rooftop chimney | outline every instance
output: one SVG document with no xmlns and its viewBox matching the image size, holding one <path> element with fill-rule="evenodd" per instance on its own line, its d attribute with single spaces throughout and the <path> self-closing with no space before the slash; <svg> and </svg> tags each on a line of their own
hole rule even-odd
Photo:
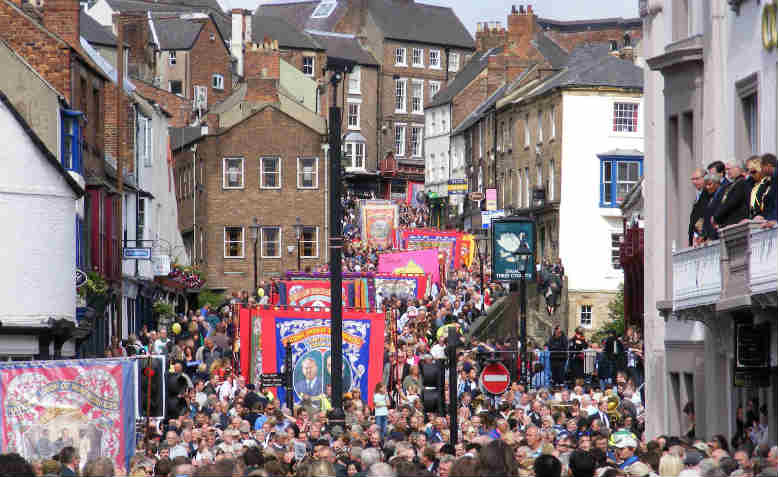
<svg viewBox="0 0 778 477">
<path fill-rule="evenodd" d="M 280 63 L 281 59 L 277 41 L 266 36 L 261 44 L 246 42 L 245 47 L 245 76 L 247 84 L 246 101 L 253 103 L 272 102 L 278 102 L 278 82 L 280 78 Z"/>
<path fill-rule="evenodd" d="M 46 0 L 43 7 L 43 25 L 48 29 L 57 35 L 73 47 L 80 47 L 80 7 L 79 0 Z"/>
<path fill-rule="evenodd" d="M 527 5 L 525 11 L 524 6 L 520 6 L 518 14 L 512 14 L 508 16 L 507 48 L 511 50 L 517 55 L 521 57 L 526 57 L 532 48 L 531 43 L 536 32 L 540 30 L 531 5 Z"/>
</svg>

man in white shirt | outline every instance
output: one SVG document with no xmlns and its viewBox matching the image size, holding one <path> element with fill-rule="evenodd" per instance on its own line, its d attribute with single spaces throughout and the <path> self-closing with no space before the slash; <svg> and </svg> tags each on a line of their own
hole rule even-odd
<svg viewBox="0 0 778 477">
<path fill-rule="evenodd" d="M 153 343 L 152 350 L 152 354 L 157 355 L 163 355 L 167 354 L 167 346 L 170 340 L 167 337 L 167 328 L 162 328 L 159 332 L 159 336 Z"/>
<path fill-rule="evenodd" d="M 436 343 L 432 347 L 430 353 L 434 359 L 445 359 L 445 335 L 441 335 Z"/>
<path fill-rule="evenodd" d="M 178 442 L 178 436 L 175 431 L 168 431 L 166 435 L 166 442 L 169 447 L 169 458 L 172 460 L 179 456 L 184 456 L 182 457 L 189 458 L 189 453 L 187 447 Z"/>
</svg>

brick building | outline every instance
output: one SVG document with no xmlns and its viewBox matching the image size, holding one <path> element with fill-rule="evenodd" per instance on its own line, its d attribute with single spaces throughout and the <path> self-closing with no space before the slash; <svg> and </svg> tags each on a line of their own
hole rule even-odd
<svg viewBox="0 0 778 477">
<path fill-rule="evenodd" d="M 287 97 L 280 86 L 282 53 L 270 43 L 261 46 L 247 45 L 244 60 L 245 84 L 221 105 L 213 127 L 186 128 L 172 132 L 179 209 L 179 221 L 185 242 L 202 270 L 208 288 L 233 291 L 253 288 L 254 244 L 251 229 L 255 218 L 260 228 L 256 239 L 258 274 L 262 279 L 280 275 L 285 269 L 296 269 L 299 252 L 301 267 L 314 267 L 327 260 L 326 249 L 328 199 L 325 176 L 327 169 L 325 150 L 326 128 L 324 118 Z M 295 224 L 303 225 L 298 247 Z"/>
<path fill-rule="evenodd" d="M 379 196 L 406 199 L 424 186 L 424 104 L 458 72 L 475 45 L 472 38 L 452 9 L 421 4 L 411 0 L 319 0 L 307 2 L 278 2 L 259 6 L 254 16 L 281 17 L 301 31 L 310 33 L 331 32 L 354 35 L 359 42 L 377 61 L 378 67 L 376 119 L 376 133 L 374 137 L 363 133 L 368 167 L 367 172 L 380 173 L 377 190 L 366 186 L 362 192 L 377 192 Z M 373 158 L 376 157 L 377 170 L 371 170 Z M 373 93 L 363 88 L 363 96 Z"/>
</svg>

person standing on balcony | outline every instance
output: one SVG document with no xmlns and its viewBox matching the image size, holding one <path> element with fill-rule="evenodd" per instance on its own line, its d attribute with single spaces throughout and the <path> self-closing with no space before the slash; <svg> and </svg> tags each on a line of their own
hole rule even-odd
<svg viewBox="0 0 778 477">
<path fill-rule="evenodd" d="M 764 154 L 757 165 L 756 161 L 748 170 L 755 183 L 750 195 L 749 206 L 749 217 L 753 219 L 760 220 L 764 219 L 765 213 L 768 209 L 769 196 L 771 191 L 775 186 L 772 181 L 772 175 L 775 168 L 776 157 L 771 154 Z"/>
<path fill-rule="evenodd" d="M 748 218 L 748 196 L 749 186 L 743 174 L 735 176 L 736 173 L 731 166 L 730 173 L 735 179 L 727 188 L 723 193 L 721 200 L 721 204 L 714 216 L 714 224 L 718 229 L 739 223 L 743 220 Z M 740 164 L 735 165 L 739 168 Z"/>
<path fill-rule="evenodd" d="M 688 233 L 688 247 L 694 246 L 696 236 L 701 236 L 705 209 L 710 198 L 710 196 L 704 188 L 704 181 L 705 171 L 700 168 L 694 170 L 691 177 L 691 181 L 696 190 L 696 198 L 691 211 Z"/>
<path fill-rule="evenodd" d="M 765 210 L 764 217 L 766 221 L 763 225 L 764 228 L 775 227 L 778 222 L 778 168 L 775 163 L 776 159 L 774 155 L 770 154 L 765 154 L 765 156 L 770 156 L 766 162 L 768 170 L 772 169 L 772 186 L 766 197 L 765 204 Z M 765 166 L 763 163 L 763 169 Z"/>
<path fill-rule="evenodd" d="M 698 243 L 715 240 L 719 238 L 717 229 L 715 225 L 714 217 L 721 205 L 722 195 L 720 192 L 726 187 L 721 185 L 721 177 L 716 173 L 709 173 L 704 176 L 705 191 L 709 194 L 710 199 L 704 211 L 701 239 Z"/>
</svg>

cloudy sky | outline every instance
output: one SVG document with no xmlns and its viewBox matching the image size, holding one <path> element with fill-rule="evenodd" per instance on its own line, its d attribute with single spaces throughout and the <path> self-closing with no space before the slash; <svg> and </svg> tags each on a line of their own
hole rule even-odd
<svg viewBox="0 0 778 477">
<path fill-rule="evenodd" d="M 535 12 L 541 17 L 559 20 L 570 20 L 617 17 L 638 17 L 638 0 L 537 0 L 531 3 Z M 529 1 L 515 0 L 421 0 L 418 2 L 452 7 L 467 28 L 474 34 L 476 22 L 485 21 L 502 21 L 504 26 L 512 5 L 527 4 Z M 219 0 L 223 5 L 240 8 L 255 9 L 262 0 Z"/>
</svg>

